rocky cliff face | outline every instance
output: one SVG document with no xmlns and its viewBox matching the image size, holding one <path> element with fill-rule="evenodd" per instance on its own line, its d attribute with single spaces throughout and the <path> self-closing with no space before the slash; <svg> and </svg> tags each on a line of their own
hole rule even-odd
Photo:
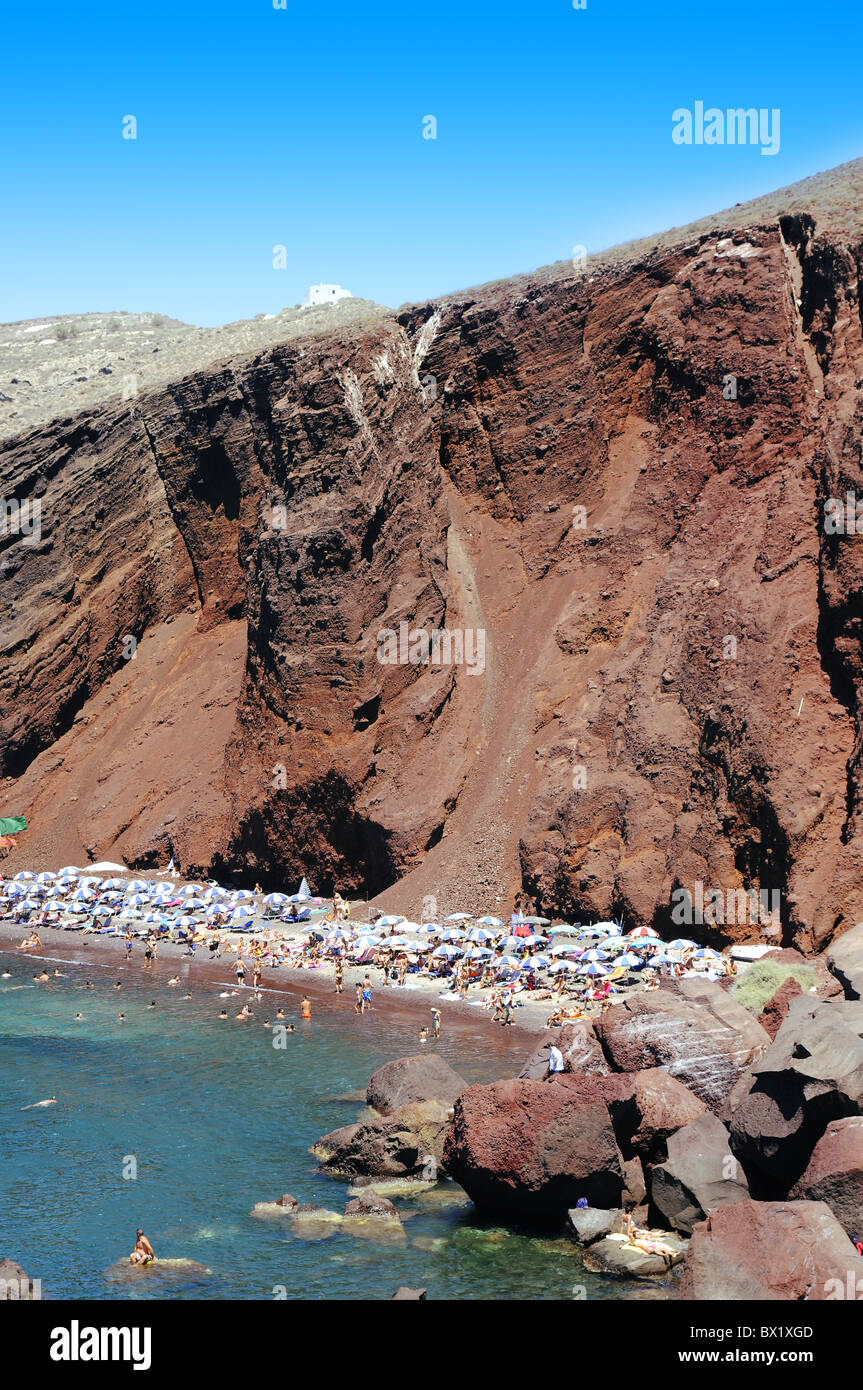
<svg viewBox="0 0 863 1390">
<path fill-rule="evenodd" d="M 861 539 L 824 530 L 824 502 L 863 489 L 860 442 L 863 347 L 859 290 L 863 241 L 847 229 L 795 210 L 776 219 L 713 230 L 593 273 L 520 280 L 382 318 L 369 329 L 300 340 L 205 370 L 138 400 L 91 411 L 15 438 L 0 459 L 1 495 L 41 502 L 41 536 L 0 536 L 5 615 L 0 636 L 3 808 L 31 819 L 12 866 L 92 855 L 148 866 L 175 855 L 184 867 L 282 884 L 305 873 L 315 888 L 369 893 L 409 911 L 507 907 L 512 895 L 569 919 L 614 913 L 668 929 L 675 890 L 778 890 L 782 937 L 812 950 L 861 916 Z M 703 940 L 759 936 L 737 901 L 737 919 L 680 927 Z M 453 639 L 426 663 L 417 629 L 444 631 Z"/>
</svg>

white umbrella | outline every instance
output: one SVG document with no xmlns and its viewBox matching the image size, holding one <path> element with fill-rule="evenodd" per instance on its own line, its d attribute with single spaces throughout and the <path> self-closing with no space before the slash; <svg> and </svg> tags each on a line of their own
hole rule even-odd
<svg viewBox="0 0 863 1390">
<path fill-rule="evenodd" d="M 435 949 L 432 953 L 433 957 L 441 957 L 450 958 L 464 954 L 460 949 L 448 944 L 442 944 Z"/>
</svg>

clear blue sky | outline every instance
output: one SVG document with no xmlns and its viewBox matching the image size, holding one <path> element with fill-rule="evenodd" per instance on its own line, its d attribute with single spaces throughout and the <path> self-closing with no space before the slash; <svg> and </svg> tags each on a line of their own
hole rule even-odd
<svg viewBox="0 0 863 1390">
<path fill-rule="evenodd" d="M 309 283 L 333 281 L 392 307 L 567 258 L 576 243 L 594 250 L 692 219 L 863 154 L 862 0 L 589 0 L 585 11 L 560 0 L 289 0 L 284 11 L 260 0 L 0 0 L 2 163 L 0 167 L 0 320 L 104 309 L 153 310 L 209 325 L 297 303 Z M 781 150 L 771 158 L 755 147 L 677 146 L 671 141 L 672 111 L 701 99 L 709 105 L 781 108 Z M 274 244 L 287 247 L 287 269 L 272 268 Z M 138 140 L 121 138 L 126 115 L 137 118 Z M 422 120 L 436 116 L 437 140 L 422 139 Z"/>
</svg>

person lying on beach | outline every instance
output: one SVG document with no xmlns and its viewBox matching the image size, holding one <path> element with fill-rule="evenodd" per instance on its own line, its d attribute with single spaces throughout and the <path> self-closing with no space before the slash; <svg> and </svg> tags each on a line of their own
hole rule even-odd
<svg viewBox="0 0 863 1390">
<path fill-rule="evenodd" d="M 136 1233 L 136 1242 L 129 1258 L 129 1263 L 134 1265 L 139 1264 L 147 1264 L 155 1260 L 155 1253 L 151 1244 L 144 1234 L 143 1230 L 139 1228 Z"/>
</svg>

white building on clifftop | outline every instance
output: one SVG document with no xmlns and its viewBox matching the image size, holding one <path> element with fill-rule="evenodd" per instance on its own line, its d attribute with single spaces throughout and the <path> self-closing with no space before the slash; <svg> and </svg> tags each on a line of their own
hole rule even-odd
<svg viewBox="0 0 863 1390">
<path fill-rule="evenodd" d="M 303 301 L 303 307 L 310 307 L 328 303 L 333 303 L 340 299 L 353 297 L 351 292 L 338 285 L 328 284 L 320 284 L 309 287 Z"/>
</svg>

